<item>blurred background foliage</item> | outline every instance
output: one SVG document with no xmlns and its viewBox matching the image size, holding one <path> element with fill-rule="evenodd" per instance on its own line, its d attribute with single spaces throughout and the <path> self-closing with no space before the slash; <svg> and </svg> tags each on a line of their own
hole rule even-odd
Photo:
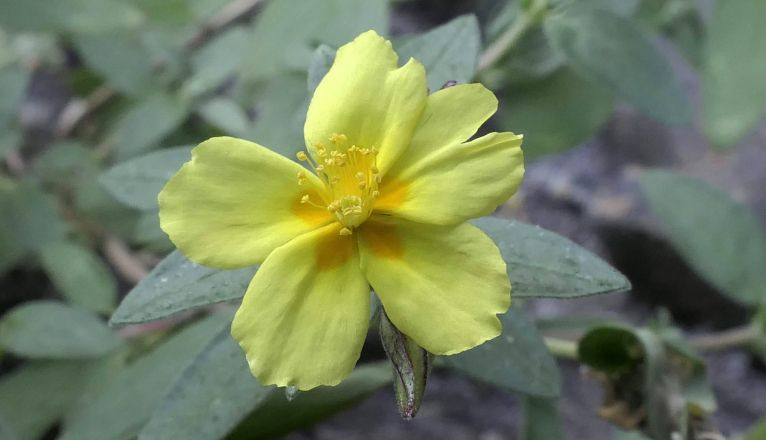
<svg viewBox="0 0 766 440">
<path fill-rule="evenodd" d="M 360 401 L 392 380 L 389 364 L 365 361 L 343 384 L 289 397 L 251 380 L 241 352 L 227 334 L 232 310 L 226 301 L 239 299 L 255 269 L 219 272 L 194 265 L 173 250 L 158 223 L 156 193 L 188 157 L 191 146 L 211 136 L 230 135 L 255 140 L 291 158 L 302 147 L 302 123 L 311 93 L 332 62 L 336 48 L 369 28 L 391 37 L 402 61 L 414 56 L 427 66 L 431 92 L 449 81 L 481 81 L 498 95 L 501 105 L 489 128 L 525 134 L 524 153 L 530 165 L 593 140 L 623 108 L 668 127 L 691 127 L 706 150 L 730 155 L 757 128 L 766 112 L 766 2 L 760 0 L 470 0 L 460 1 L 352 0 L 0 0 L 0 269 L 0 439 L 222 438 L 272 438 L 306 427 Z M 671 171 L 642 171 L 637 184 L 653 217 L 676 252 L 698 275 L 745 311 L 747 323 L 717 337 L 688 339 L 661 313 L 640 329 L 604 320 L 537 321 L 513 308 L 504 318 L 506 335 L 466 355 L 442 359 L 436 364 L 519 396 L 524 421 L 518 423 L 521 439 L 558 439 L 565 433 L 554 399 L 561 393 L 561 379 L 552 355 L 581 360 L 604 387 L 605 399 L 599 415 L 626 429 L 639 429 L 652 438 L 700 438 L 716 430 L 708 417 L 716 407 L 698 351 L 741 345 L 762 358 L 766 356 L 766 240 L 762 221 L 746 205 L 702 180 Z M 630 285 L 624 277 L 588 251 L 561 237 L 518 222 L 483 219 L 476 222 L 496 240 L 509 264 L 515 296 L 568 298 L 624 290 Z M 578 343 L 542 337 L 565 327 L 583 336 Z M 763 421 L 745 439 L 766 439 Z M 612 438 L 642 438 L 640 433 L 615 430 Z M 509 204 L 512 213 L 523 200 Z"/>
</svg>

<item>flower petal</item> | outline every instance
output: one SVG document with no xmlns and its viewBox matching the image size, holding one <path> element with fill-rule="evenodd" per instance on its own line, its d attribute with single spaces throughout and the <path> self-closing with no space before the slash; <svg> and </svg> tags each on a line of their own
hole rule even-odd
<svg viewBox="0 0 766 440">
<path fill-rule="evenodd" d="M 428 96 L 425 109 L 419 124 L 416 128 L 410 145 L 400 157 L 389 172 L 392 175 L 400 174 L 432 154 L 438 154 L 442 148 L 450 148 L 467 140 L 476 133 L 483 123 L 496 112 L 498 104 L 497 99 L 493 93 L 480 84 L 462 84 L 440 90 Z"/>
<path fill-rule="evenodd" d="M 358 252 L 354 236 L 339 236 L 340 225 L 332 224 L 303 235 L 276 249 L 265 261 L 251 282 L 232 324 L 232 334 L 246 353 L 250 369 L 262 384 L 289 385 L 305 390 L 321 385 L 335 385 L 350 373 L 359 357 L 367 332 L 370 302 L 369 286 L 360 269 Z"/>
<path fill-rule="evenodd" d="M 467 223 L 452 227 L 426 225 L 396 219 L 373 218 L 360 228 L 360 249 L 362 268 L 368 280 L 379 297 L 388 316 L 397 328 L 431 353 L 443 355 L 454 354 L 476 346 L 500 334 L 502 325 L 496 315 L 505 312 L 510 305 L 510 286 L 504 262 L 497 247 L 481 230 Z"/>
<path fill-rule="evenodd" d="M 470 219 L 490 214 L 516 191 L 522 180 L 524 172 L 523 159 L 521 148 L 522 136 L 505 131 L 504 133 L 492 133 L 472 141 L 439 149 L 408 166 L 392 170 L 384 179 L 380 187 L 380 196 L 375 202 L 374 211 L 393 215 L 418 222 L 440 225 L 455 225 Z"/>
<path fill-rule="evenodd" d="M 426 102 L 427 86 L 424 66 L 412 58 L 403 67 L 397 68 L 398 58 L 390 43 L 373 31 L 367 31 L 338 50 L 334 63 L 315 91 L 308 110 L 304 133 L 307 149 L 317 158 L 314 145 L 318 143 L 327 145 L 329 137 L 335 133 L 347 135 L 349 145 L 355 144 L 361 147 L 375 147 L 379 150 L 378 167 L 383 174 L 408 145 Z"/>
<path fill-rule="evenodd" d="M 192 157 L 168 183 L 159 194 L 160 216 L 161 226 L 181 252 L 193 261 L 212 267 L 225 268 L 245 267 L 262 262 L 272 250 L 295 237 L 332 221 L 330 214 L 325 210 L 299 203 L 303 194 L 312 193 L 319 197 L 323 188 L 321 181 L 299 165 L 257 144 L 236 138 L 219 137 L 207 140 L 192 150 Z M 298 172 L 305 172 L 306 181 L 299 187 L 297 177 Z"/>
</svg>

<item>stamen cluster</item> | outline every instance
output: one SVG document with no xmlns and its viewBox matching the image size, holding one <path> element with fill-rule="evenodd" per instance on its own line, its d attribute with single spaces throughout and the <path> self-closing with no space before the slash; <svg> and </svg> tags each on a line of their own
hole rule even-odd
<svg viewBox="0 0 766 440">
<path fill-rule="evenodd" d="M 379 196 L 378 186 L 381 179 L 376 163 L 377 149 L 373 147 L 360 147 L 354 144 L 348 146 L 348 137 L 343 134 L 334 134 L 328 138 L 330 143 L 328 147 L 320 143 L 315 144 L 316 162 L 302 150 L 297 155 L 298 160 L 308 163 L 327 188 L 327 200 L 313 201 L 310 194 L 304 194 L 301 199 L 301 203 L 310 205 L 327 210 L 335 215 L 337 220 L 343 227 L 340 231 L 340 235 L 351 235 L 353 229 L 365 221 L 371 213 L 374 199 Z M 298 172 L 298 185 L 304 185 L 306 178 L 305 172 Z"/>
</svg>

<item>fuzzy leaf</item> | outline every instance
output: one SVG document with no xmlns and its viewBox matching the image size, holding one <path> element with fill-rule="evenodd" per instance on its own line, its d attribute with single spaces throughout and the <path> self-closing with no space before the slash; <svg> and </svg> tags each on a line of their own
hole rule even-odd
<svg viewBox="0 0 766 440">
<path fill-rule="evenodd" d="M 766 272 L 763 265 L 766 260 L 766 237 L 762 225 L 748 208 L 742 205 L 723 192 L 700 180 L 673 172 L 659 171 L 647 171 L 641 175 L 641 186 L 652 210 L 659 219 L 673 245 L 697 273 L 734 300 L 746 304 L 756 305 L 766 301 Z"/>
<path fill-rule="evenodd" d="M 537 330 L 533 321 L 526 317 L 523 312 L 513 307 L 501 318 L 503 325 L 503 334 L 468 351 L 440 358 L 447 367 L 455 369 L 468 376 L 501 388 L 541 397 L 555 397 L 559 394 L 560 380 L 558 367 Z"/>
<path fill-rule="evenodd" d="M 153 269 L 151 273 L 128 293 L 111 318 L 110 325 L 126 325 L 161 319 L 186 310 L 242 297 L 255 272 L 253 268 L 225 271 L 221 271 L 204 267 L 190 261 L 177 251 L 168 256 Z"/>
<path fill-rule="evenodd" d="M 70 359 L 99 357 L 113 350 L 121 344 L 121 339 L 95 315 L 85 310 L 58 302 L 45 300 L 24 303 L 5 314 L 0 321 L 0 347 L 17 355 L 34 358 L 49 358 Z"/>
<path fill-rule="evenodd" d="M 623 275 L 599 258 L 580 246 L 563 237 L 539 227 L 512 220 L 488 217 L 471 221 L 490 236 L 499 248 L 506 262 L 508 272 L 512 285 L 512 297 L 545 297 L 568 298 L 597 294 L 621 292 L 630 289 L 630 283 Z"/>
</svg>

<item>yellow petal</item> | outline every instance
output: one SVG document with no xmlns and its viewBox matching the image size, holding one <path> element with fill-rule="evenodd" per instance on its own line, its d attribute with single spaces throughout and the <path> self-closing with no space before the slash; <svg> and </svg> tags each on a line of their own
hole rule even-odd
<svg viewBox="0 0 766 440">
<path fill-rule="evenodd" d="M 492 133 L 472 141 L 439 149 L 408 166 L 392 170 L 383 180 L 379 188 L 380 196 L 375 202 L 374 211 L 397 216 L 418 222 L 440 225 L 455 225 L 470 219 L 490 214 L 516 191 L 522 180 L 524 172 L 523 159 L 521 148 L 522 136 L 505 131 L 504 133 Z M 404 156 L 400 162 L 406 162 Z"/>
<path fill-rule="evenodd" d="M 373 218 L 360 228 L 360 248 L 362 269 L 379 298 L 392 323 L 400 330 L 431 353 L 444 355 L 457 353 L 473 347 L 500 334 L 502 329 L 497 314 L 505 313 L 510 305 L 510 287 L 505 264 L 497 247 L 481 230 L 467 223 L 452 227 L 426 225 L 400 220 Z"/>
<path fill-rule="evenodd" d="M 398 57 L 391 47 L 391 43 L 372 31 L 367 31 L 337 51 L 334 64 L 316 89 L 308 110 L 304 131 L 306 146 L 316 159 L 315 144 L 329 145 L 333 134 L 344 134 L 347 139 L 344 148 L 354 145 L 361 147 L 379 149 L 378 167 L 383 174 L 408 145 L 426 102 L 427 86 L 424 66 L 411 58 L 402 68 L 397 68 Z"/>
<path fill-rule="evenodd" d="M 484 122 L 496 112 L 498 104 L 497 99 L 493 93 L 480 84 L 462 84 L 440 90 L 428 96 L 425 109 L 419 124 L 416 128 L 410 145 L 399 158 L 390 171 L 391 175 L 400 174 L 432 154 L 439 154 L 440 150 L 452 147 L 467 140 L 474 135 Z"/>
<path fill-rule="evenodd" d="M 328 211 L 301 203 L 301 197 L 307 193 L 319 200 L 323 186 L 320 180 L 299 165 L 257 144 L 236 138 L 219 137 L 207 140 L 192 150 L 192 157 L 166 185 L 159 195 L 161 226 L 181 252 L 193 261 L 212 267 L 225 268 L 245 267 L 262 262 L 272 250 L 295 237 L 332 221 Z M 303 185 L 298 185 L 298 172 L 303 172 L 306 178 Z"/>
<path fill-rule="evenodd" d="M 321 385 L 336 385 L 351 372 L 359 356 L 367 331 L 369 316 L 370 288 L 360 269 L 359 256 L 354 236 L 339 236 L 340 225 L 333 224 L 303 235 L 276 249 L 265 261 L 253 279 L 232 324 L 232 334 L 245 352 L 252 372 L 262 384 L 289 385 L 305 390 Z"/>
</svg>

